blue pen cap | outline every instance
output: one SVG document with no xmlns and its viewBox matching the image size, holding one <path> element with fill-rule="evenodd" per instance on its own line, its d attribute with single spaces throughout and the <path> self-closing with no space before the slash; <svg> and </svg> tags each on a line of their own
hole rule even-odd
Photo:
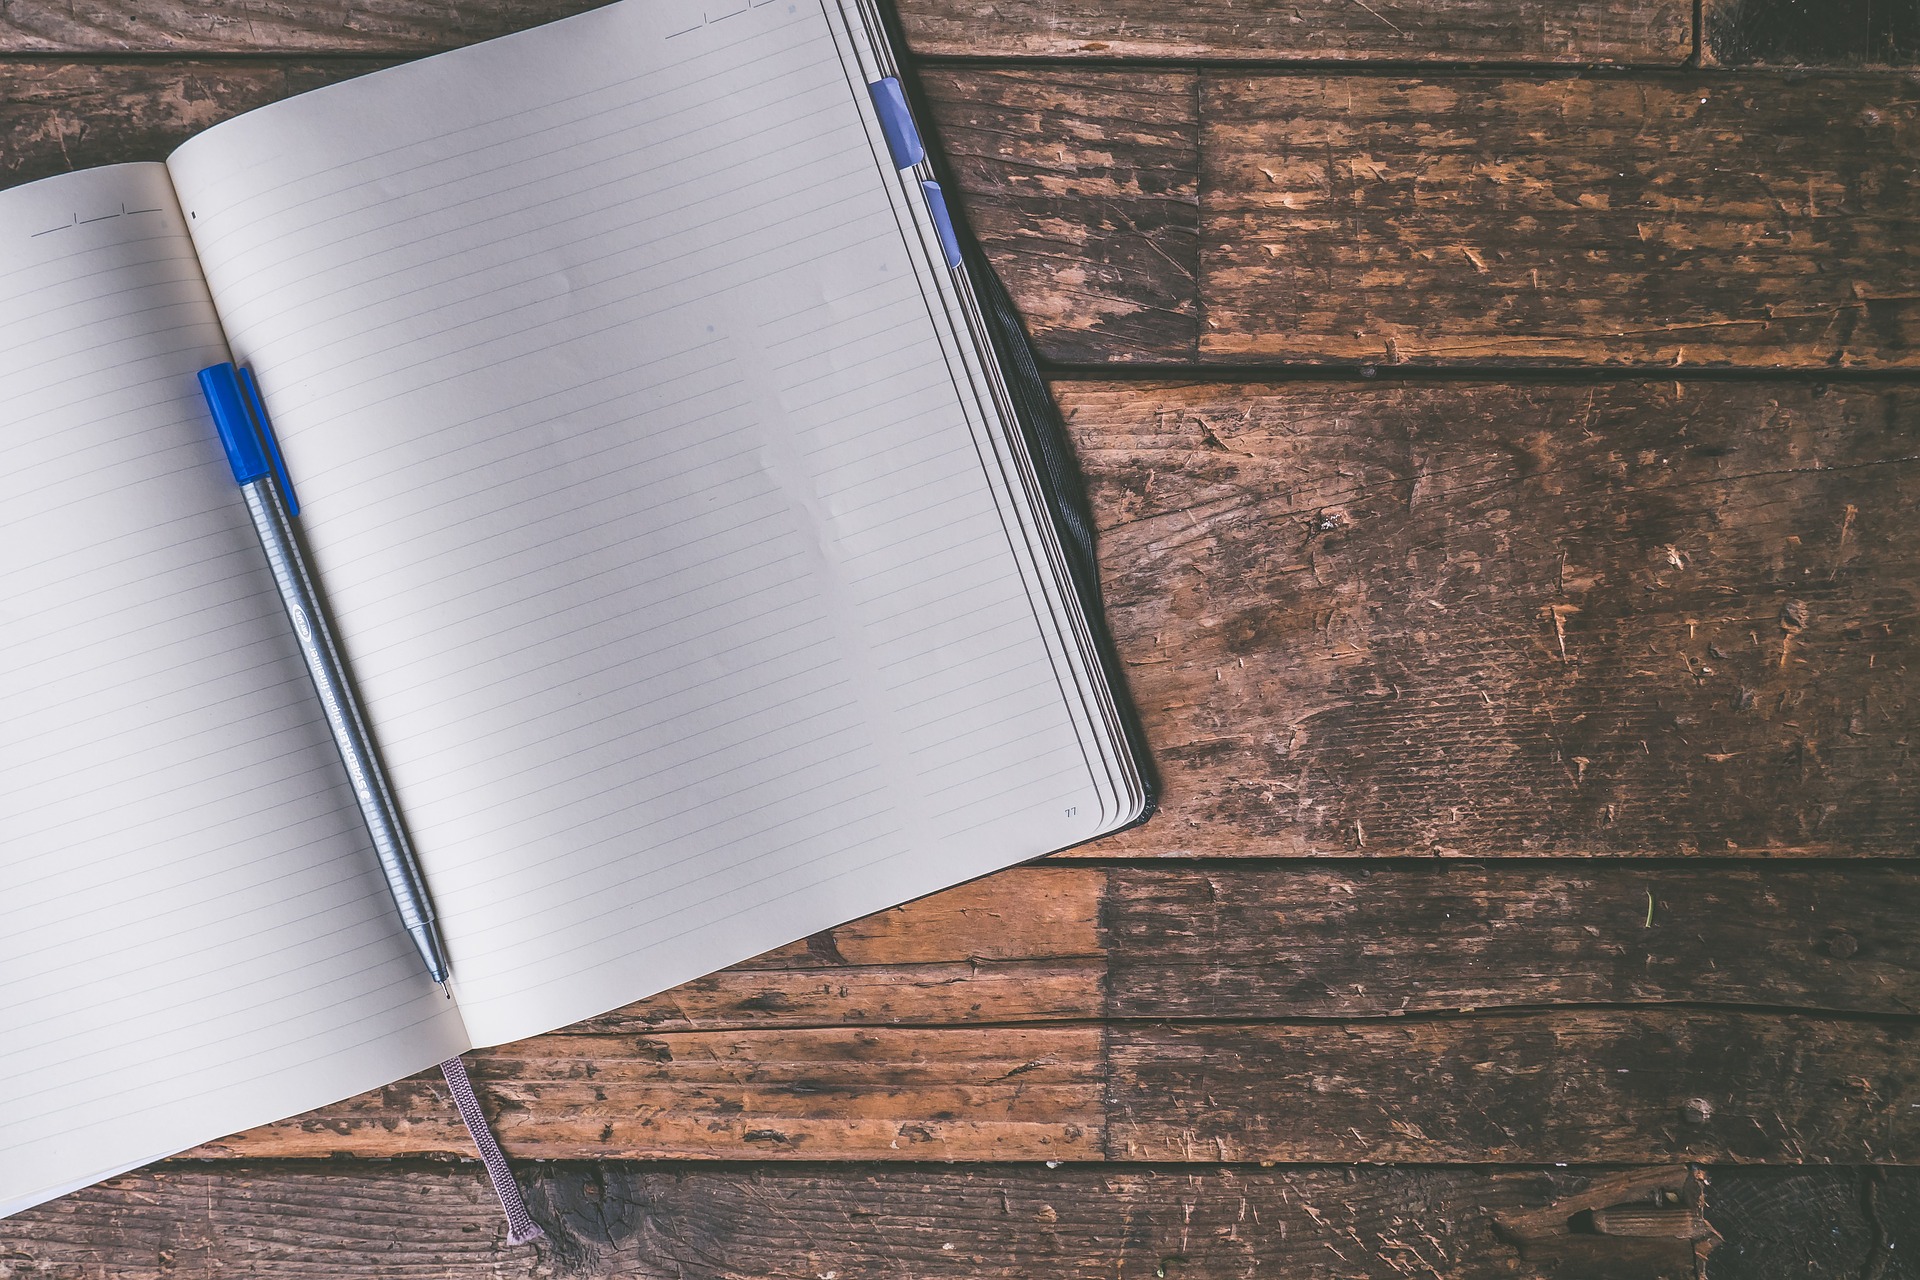
<svg viewBox="0 0 1920 1280">
<path fill-rule="evenodd" d="M 247 403 L 252 413 L 258 436 L 263 443 L 270 464 L 287 503 L 290 515 L 297 517 L 300 513 L 299 503 L 277 441 L 277 437 L 268 418 L 263 398 L 252 370 L 242 366 L 238 371 L 238 378 Z"/>
<path fill-rule="evenodd" d="M 237 483 L 246 484 L 269 474 L 271 469 L 242 391 L 235 366 L 229 362 L 206 367 L 199 372 L 199 380 Z"/>
</svg>

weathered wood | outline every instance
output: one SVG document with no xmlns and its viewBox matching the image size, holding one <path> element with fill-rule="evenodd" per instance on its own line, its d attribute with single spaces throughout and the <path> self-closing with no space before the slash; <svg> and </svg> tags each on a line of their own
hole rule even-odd
<svg viewBox="0 0 1920 1280">
<path fill-rule="evenodd" d="M 1031 0 L 987 5 L 971 0 L 903 0 L 899 7 L 914 52 L 950 56 L 1050 56 L 1432 61 L 1521 61 L 1677 65 L 1692 53 L 1692 11 L 1682 0 L 1587 0 L 1558 4 L 1540 0 L 1468 0 L 1439 8 L 1406 0 L 1376 0 L 1361 10 L 1338 0 L 1243 5 L 1214 0 L 1173 10 L 1144 1 L 1042 5 Z M 238 9 L 192 0 L 92 0 L 56 5 L 15 1 L 0 5 L 0 53 L 357 53 L 425 53 L 476 42 L 595 7 L 598 0 L 482 0 L 453 7 L 414 0 L 322 1 L 270 0 Z"/>
<path fill-rule="evenodd" d="M 549 1238 L 527 1249 L 507 1245 L 497 1205 L 471 1162 L 448 1166 L 171 1165 L 124 1177 L 0 1223 L 0 1276 L 68 1280 L 206 1280 L 238 1274 L 286 1280 L 505 1280 L 509 1277 L 676 1277 L 680 1280 L 792 1280 L 1050 1275 L 1072 1280 L 1159 1276 L 1207 1280 L 1259 1276 L 1469 1280 L 1550 1275 L 1567 1280 L 1678 1280 L 1695 1275 L 1692 1243 L 1608 1237 L 1569 1224 L 1590 1201 L 1687 1194 L 1689 1170 L 1392 1169 L 978 1168 L 671 1168 L 563 1163 L 522 1166 L 520 1179 Z M 1920 1246 L 1920 1177 L 1908 1170 L 1709 1170 L 1702 1203 L 1707 1228 L 1725 1237 L 1709 1258 L 1709 1280 L 1856 1280 L 1883 1253 L 1892 1280 Z"/>
<path fill-rule="evenodd" d="M 923 75 L 941 141 L 963 189 L 965 213 L 1048 356 L 1057 360 L 1118 362 L 1192 358 L 1199 342 L 1197 270 L 1198 222 L 1196 79 L 1191 73 L 1107 73 L 944 70 Z"/>
<path fill-rule="evenodd" d="M 1639 1276 L 1675 1272 L 1696 1276 L 1721 1239 L 1709 1216 L 1704 1192 L 1706 1177 L 1697 1167 L 1683 1171 L 1653 1167 L 1601 1177 L 1542 1206 L 1495 1213 L 1496 1235 L 1516 1246 L 1523 1261 L 1541 1266 L 1549 1274 Z"/>
<path fill-rule="evenodd" d="M 1330 1162 L 1659 1162 L 1677 1159 L 1740 1163 L 1920 1163 L 1920 1023 L 1637 1009 L 1335 1024 L 1116 1026 L 1109 1029 L 1108 1155 L 1119 1160 Z"/>
<path fill-rule="evenodd" d="M 1038 1027 L 807 1029 L 618 1036 L 558 1033 L 468 1057 L 506 1149 L 520 1159 L 1221 1161 L 1487 1163 L 1723 1161 L 1745 1163 L 1920 1163 L 1920 1021 L 1658 1008 L 1288 1023 L 1093 1023 Z M 326 1108 L 196 1148 L 197 1157 L 301 1158 L 460 1155 L 470 1146 L 436 1076 L 422 1075 Z"/>
<path fill-rule="evenodd" d="M 1081 956 L 1070 960 L 975 960 L 839 966 L 733 967 L 577 1025 L 587 1032 L 635 1032 L 847 1025 L 945 1025 L 1069 1020 L 1098 1017 L 1103 1004 L 1104 960 Z"/>
<path fill-rule="evenodd" d="M 1201 80 L 1202 356 L 1218 360 L 1854 368 L 1920 365 L 1920 195 L 1920 100 L 1897 78 L 1696 77 L 1650 81 L 1206 75 Z"/>
<path fill-rule="evenodd" d="M 1862 65 L 1911 65 L 1920 61 L 1920 2 L 1913 0 L 1748 0 L 1702 0 L 1701 59 L 1707 65 L 1857 66 Z"/>
<path fill-rule="evenodd" d="M 1149 826 L 1088 848 L 1104 853 L 1908 855 L 1920 836 L 1920 792 L 1909 784 L 1909 735 L 1920 703 L 1920 529 L 1909 516 L 1920 496 L 1920 391 L 1912 387 L 1640 382 L 1596 385 L 1297 383 L 1272 385 L 1059 384 L 1096 501 L 1110 618 L 1167 785 L 1165 809 Z"/>
<path fill-rule="evenodd" d="M 1174 7 L 1148 0 L 940 0 L 909 0 L 901 6 L 913 48 L 922 54 L 1126 58 L 1314 60 L 1318 61 L 1624 63 L 1678 66 L 1693 53 L 1692 13 L 1676 0 L 1592 0 L 1558 4 L 1526 0 L 1457 0 L 1444 6 L 1407 0 L 1371 0 L 1363 7 L 1344 0 L 1226 2 L 1218 0 Z"/>
<path fill-rule="evenodd" d="M 915 1029 L 892 1028 L 668 1033 L 641 1036 L 558 1033 L 466 1055 L 508 1153 L 522 1158 L 908 1160 L 1084 1160 L 1100 1158 L 1103 1117 L 1102 1029 L 1097 1023 L 1050 1027 Z M 436 1071 L 196 1149 L 200 1156 L 282 1157 L 462 1155 L 472 1147 Z"/>
<path fill-rule="evenodd" d="M 1108 871 L 1109 1016 L 1137 1018 L 1359 1017 L 1506 1008 L 1684 1002 L 1920 1015 L 1920 867 L 1745 867 L 1717 862 L 1696 868 L 1637 871 L 1620 866 L 1453 866 L 1381 868 L 1287 864 L 1179 870 L 1122 867 Z"/>
<path fill-rule="evenodd" d="M 759 1169 L 561 1164 L 522 1167 L 530 1208 L 550 1234 L 531 1249 L 506 1245 L 498 1208 L 474 1164 L 417 1167 L 172 1166 L 117 1179 L 0 1224 L 0 1276 L 90 1280 L 209 1280 L 223 1276 L 472 1280 L 551 1276 L 809 1280 L 893 1277 L 1219 1277 L 1472 1280 L 1550 1275 L 1567 1280 L 1677 1280 L 1694 1275 L 1692 1243 L 1599 1236 L 1566 1228 L 1588 1201 L 1686 1194 L 1692 1179 L 1684 1167 L 1616 1172 L 1573 1169 L 1048 1169 L 1032 1166 Z M 1909 1170 L 1884 1174 L 1879 1221 L 1870 1229 L 1861 1212 L 1861 1174 L 1854 1170 L 1767 1171 L 1712 1169 L 1703 1197 L 1706 1222 L 1727 1238 L 1709 1260 L 1712 1280 L 1849 1280 L 1863 1274 L 1870 1240 L 1898 1262 L 1920 1247 L 1919 1179 Z M 1744 1212 L 1758 1191 L 1770 1207 L 1764 1218 Z"/>
</svg>

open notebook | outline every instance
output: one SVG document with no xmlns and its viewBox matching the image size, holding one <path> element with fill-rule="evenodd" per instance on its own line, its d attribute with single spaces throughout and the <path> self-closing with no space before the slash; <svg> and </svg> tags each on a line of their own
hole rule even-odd
<svg viewBox="0 0 1920 1280">
<path fill-rule="evenodd" d="M 76 172 L 0 194 L 0 1212 L 15 1210 L 133 1165 L 388 1082 L 458 1054 L 595 1015 L 816 930 L 1133 823 L 1151 807 L 1151 783 L 1100 620 L 1084 525 L 1053 417 L 996 285 L 946 226 L 911 137 L 889 137 L 869 85 L 897 73 L 878 17 L 847 0 L 632 0 L 587 15 L 294 98 L 212 128 L 160 162 Z M 286 454 L 310 544 L 426 875 L 453 962 L 452 1001 L 429 978 L 400 924 L 195 382 L 196 369 L 230 359 L 253 364 Z"/>
</svg>

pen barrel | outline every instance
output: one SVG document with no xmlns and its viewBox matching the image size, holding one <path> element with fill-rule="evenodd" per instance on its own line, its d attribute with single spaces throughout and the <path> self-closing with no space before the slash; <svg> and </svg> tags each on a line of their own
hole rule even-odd
<svg viewBox="0 0 1920 1280">
<path fill-rule="evenodd" d="M 299 547 L 287 504 L 271 474 L 240 485 L 304 660 L 401 919 L 435 980 L 443 983 L 449 975 L 422 874 L 389 785 L 339 645 Z"/>
</svg>

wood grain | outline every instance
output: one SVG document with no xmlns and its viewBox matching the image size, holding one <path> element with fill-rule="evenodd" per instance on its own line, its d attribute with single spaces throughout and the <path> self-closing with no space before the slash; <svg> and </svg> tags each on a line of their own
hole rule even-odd
<svg viewBox="0 0 1920 1280">
<path fill-rule="evenodd" d="M 1213 0 L 1173 10 L 1147 2 L 1040 4 L 1034 0 L 986 5 L 973 0 L 904 0 L 899 7 L 914 52 L 950 56 L 1048 56 L 1432 61 L 1522 61 L 1677 65 L 1692 52 L 1692 11 L 1682 0 L 1584 0 L 1556 5 L 1545 0 L 1468 0 L 1438 7 L 1401 0 L 1375 0 L 1363 9 L 1334 0 L 1234 4 Z M 594 0 L 485 0 L 452 7 L 413 0 L 373 0 L 369 2 L 268 0 L 239 9 L 203 0 L 78 0 L 58 6 L 11 0 L 0 5 L 0 52 L 89 54 L 135 52 L 206 53 L 425 53 L 472 43 L 595 7 Z"/>
<path fill-rule="evenodd" d="M 1277 384 L 1059 384 L 1102 529 L 1108 611 L 1167 786 L 1164 810 L 1149 826 L 1089 847 L 1092 852 L 1396 855 L 1908 855 L 1920 834 L 1920 796 L 1908 783 L 1908 739 L 1920 700 L 1920 530 L 1907 515 L 1920 498 L 1920 390 L 1910 386 L 1822 386 L 1719 382 L 1560 384 L 1296 382 Z"/>
<path fill-rule="evenodd" d="M 1656 1012 L 1636 1010 L 1334 1024 L 1117 1026 L 1110 1028 L 1108 1155 L 1119 1160 L 1404 1163 L 1607 1161 L 1653 1163 L 1677 1159 L 1773 1164 L 1920 1162 L 1920 1023 L 1777 1017 L 1708 1011 Z"/>
<path fill-rule="evenodd" d="M 1092 362 L 1191 359 L 1199 344 L 1199 293 L 1196 281 L 1199 218 L 1197 80 L 1191 73 L 935 70 L 922 76 L 945 152 L 964 192 L 964 212 L 1047 355 L 1054 360 Z"/>
<path fill-rule="evenodd" d="M 1201 84 L 1203 357 L 1219 360 L 1825 368 L 1912 367 L 1920 359 L 1920 212 L 1920 101 L 1898 78 L 1696 78 L 1637 80 L 1239 76 L 1207 72 Z"/>
<path fill-rule="evenodd" d="M 576 1032 L 725 1031 L 781 1027 L 914 1026 L 1089 1021 L 1101 1018 L 1358 1018 L 1495 1009 L 1674 1003 L 1902 1016 L 1920 1014 L 1920 945 L 1910 926 L 1920 911 L 1920 866 L 1858 864 L 1760 867 L 1712 859 L 1696 867 L 1571 864 L 1310 865 L 1266 861 L 1186 867 L 1049 865 L 1013 869 L 834 930 L 579 1025 Z"/>
<path fill-rule="evenodd" d="M 1711 1168 L 1702 1179 L 1682 1166 L 1619 1171 L 1582 1169 L 1058 1167 L 676 1167 L 559 1163 L 522 1166 L 520 1180 L 548 1238 L 527 1249 L 507 1245 L 498 1208 L 476 1164 L 375 1166 L 174 1165 L 126 1176 L 0 1223 L 0 1276 L 68 1280 L 211 1280 L 215 1277 L 501 1280 L 506 1277 L 668 1277 L 718 1280 L 1047 1275 L 1098 1280 L 1121 1276 L 1376 1278 L 1558 1277 L 1562 1280 L 1649 1280 L 1695 1276 L 1695 1248 L 1710 1244 L 1710 1280 L 1857 1280 L 1884 1254 L 1883 1280 L 1905 1275 L 1901 1260 L 1920 1247 L 1920 1177 L 1910 1170 Z M 1605 1235 L 1592 1227 L 1596 1207 L 1682 1201 L 1693 1195 L 1699 1204 L 1679 1217 L 1707 1241 Z"/>
<path fill-rule="evenodd" d="M 1100 1158 L 1103 1117 L 1102 1029 L 1097 1023 L 1046 1027 L 785 1029 L 619 1035 L 557 1033 L 465 1055 L 503 1145 L 515 1158 L 899 1160 L 1083 1160 Z M 436 1071 L 198 1148 L 194 1155 L 297 1158 L 466 1154 L 472 1145 Z"/>
<path fill-rule="evenodd" d="M 912 0 L 901 7 L 913 49 L 921 54 L 1165 59 L 1438 62 L 1617 63 L 1678 66 L 1693 53 L 1692 13 L 1676 0 L 1593 0 L 1558 4 L 1529 0 L 1458 0 L 1441 6 L 1406 0 L 1371 0 L 1363 7 L 1339 0 L 1251 0 L 1250 4 L 1211 0 L 1176 7 L 1148 0 L 998 0 L 990 4 L 977 0 Z"/>
<path fill-rule="evenodd" d="M 1178 869 L 1118 866 L 1107 873 L 1108 1016 L 1161 1019 L 1350 1018 L 1517 1008 L 1684 1003 L 1920 1015 L 1920 947 L 1911 926 L 1920 913 L 1920 866 L 1764 867 L 1714 862 L 1696 868 L 1639 870 L 1622 866 L 1365 866 L 1276 864 Z"/>
<path fill-rule="evenodd" d="M 1599 1009 L 1467 1016 L 1293 1022 L 1108 1023 L 986 1028 L 888 1028 L 668 1033 L 646 1036 L 554 1034 L 468 1056 L 504 1147 L 517 1159 L 896 1161 L 993 1160 L 1340 1163 L 1663 1162 L 1678 1159 L 1748 1163 L 1920 1163 L 1920 1021 L 1681 1009 Z M 469 1144 L 437 1078 L 422 1075 L 305 1115 L 204 1145 L 191 1156 L 273 1158 L 460 1156 Z"/>
<path fill-rule="evenodd" d="M 214 1277 L 502 1280 L 507 1277 L 675 1277 L 679 1280 L 862 1280 L 883 1277 L 1246 1277 L 1486 1280 L 1552 1274 L 1564 1280 L 1648 1280 L 1694 1276 L 1692 1243 L 1573 1233 L 1517 1239 L 1508 1224 L 1544 1214 L 1565 1222 L 1589 1202 L 1683 1192 L 1693 1180 L 1684 1167 L 1632 1171 L 1509 1169 L 1235 1169 L 1038 1167 L 750 1168 L 549 1164 L 522 1168 L 530 1208 L 549 1236 L 529 1249 L 506 1245 L 499 1212 L 475 1165 L 289 1169 L 272 1165 L 174 1166 L 120 1178 L 0 1224 L 0 1276 L 85 1280 L 210 1280 Z M 1739 1265 L 1787 1261 L 1778 1236 L 1788 1224 L 1832 1242 L 1830 1261 L 1859 1260 L 1871 1240 L 1893 1246 L 1896 1258 L 1920 1244 L 1920 1218 L 1894 1210 L 1871 1229 L 1845 1199 L 1860 1192 L 1855 1171 L 1797 1172 L 1779 1182 L 1775 1216 L 1719 1249 L 1737 1268 L 1714 1276 L 1822 1279 L 1861 1274 L 1828 1266 L 1757 1272 Z M 1703 1212 L 1711 1229 L 1718 1196 L 1740 1197 L 1759 1175 L 1734 1168 L 1712 1171 Z M 1916 1181 L 1908 1171 L 1891 1171 L 1885 1205 Z"/>
<path fill-rule="evenodd" d="M 1814 5 L 1801 0 L 1703 0 L 1701 30 L 1703 62 L 1708 65 L 1849 66 L 1910 66 L 1920 61 L 1920 4 L 1913 0 L 1829 0 Z"/>
</svg>

